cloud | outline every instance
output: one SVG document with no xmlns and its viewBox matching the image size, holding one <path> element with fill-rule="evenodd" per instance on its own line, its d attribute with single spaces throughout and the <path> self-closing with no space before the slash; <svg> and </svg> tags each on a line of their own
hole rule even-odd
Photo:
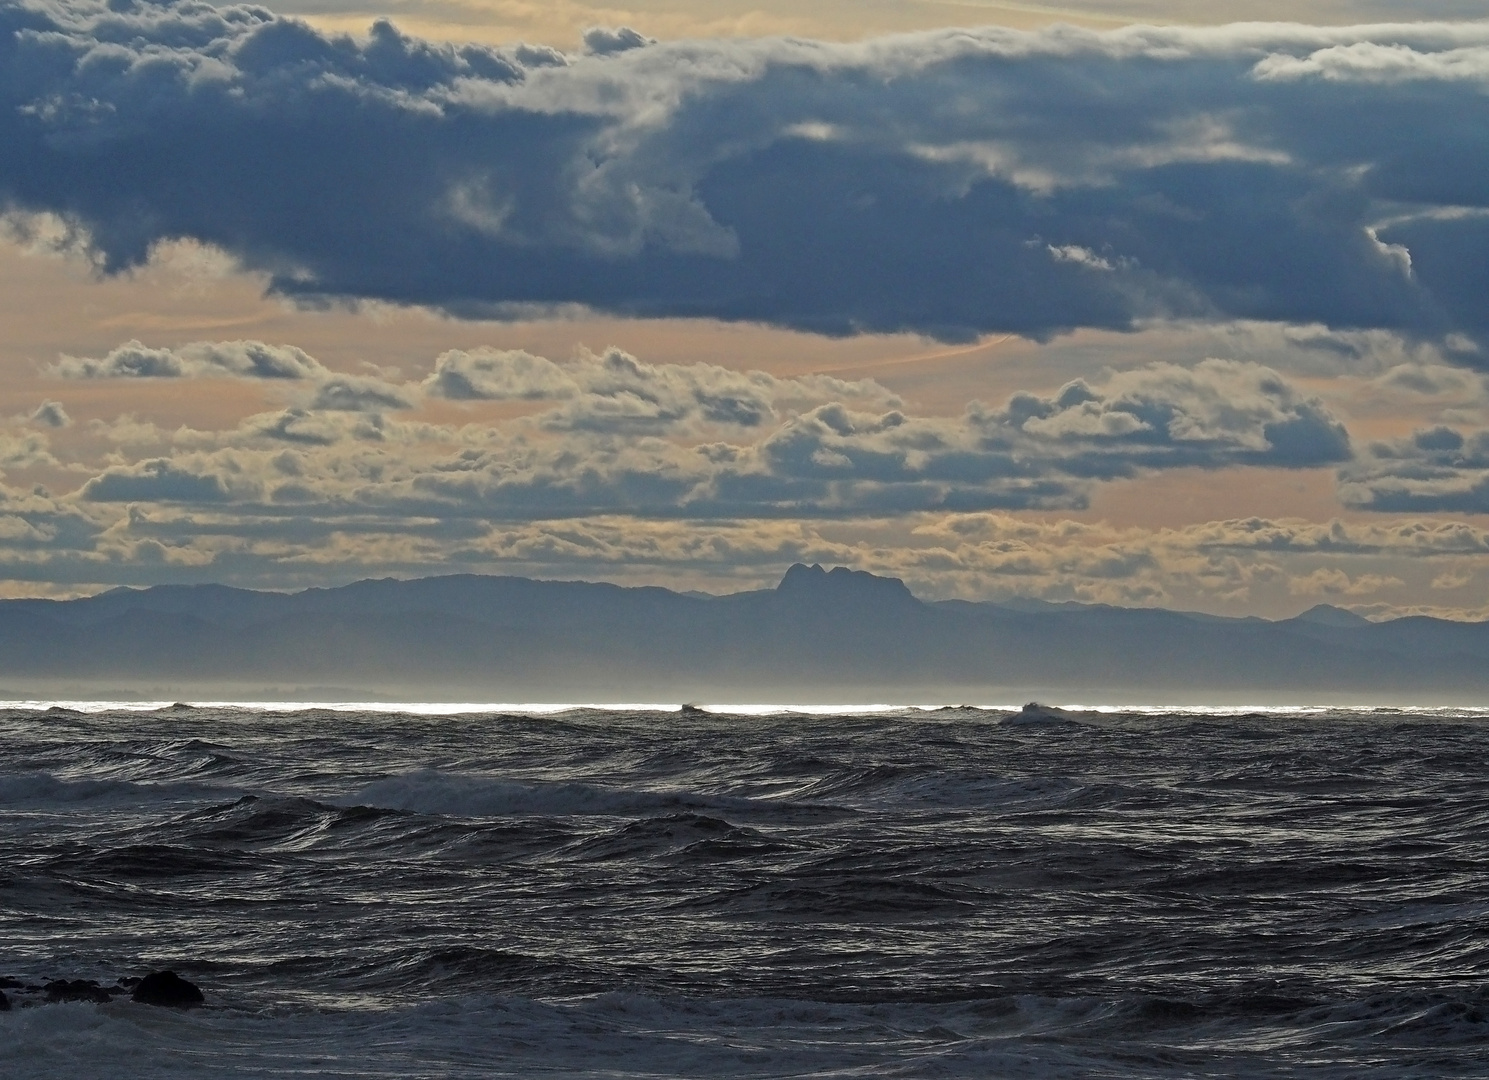
<svg viewBox="0 0 1489 1080">
<path fill-rule="evenodd" d="M 586 49 L 591 53 L 601 55 L 610 55 L 655 44 L 655 40 L 647 37 L 629 27 L 614 28 L 594 27 L 584 31 L 582 39 Z"/>
<path fill-rule="evenodd" d="M 1096 390 L 1084 380 L 1074 380 L 1049 399 L 1023 393 L 1014 396 L 995 422 L 1034 437 L 1095 450 L 1090 464 L 1076 467 L 1100 476 L 1103 461 L 1124 461 L 1121 467 L 1194 464 L 1210 467 L 1240 463 L 1304 467 L 1341 462 L 1350 456 L 1348 433 L 1317 399 L 1305 398 L 1274 370 L 1251 362 L 1210 359 L 1190 369 L 1167 363 L 1115 374 Z M 1126 447 L 1126 454 L 1110 454 L 1109 448 Z"/>
<path fill-rule="evenodd" d="M 472 569 L 555 577 L 583 577 L 723 590 L 773 586 L 785 566 L 804 560 L 850 565 L 906 579 L 920 597 L 987 599 L 1020 597 L 1292 614 L 1321 595 L 1379 616 L 1421 611 L 1458 618 L 1489 615 L 1470 595 L 1441 596 L 1442 606 L 1421 609 L 1414 597 L 1472 579 L 1489 561 L 1489 536 L 1467 527 L 1454 544 L 1442 547 L 1413 539 L 1456 523 L 1410 518 L 1387 529 L 1353 523 L 1266 519 L 1206 522 L 1182 528 L 1158 529 L 988 513 L 855 518 L 851 523 L 751 518 L 650 520 L 621 516 L 490 523 L 429 517 L 363 515 L 334 519 L 286 507 L 286 514 L 234 511 L 231 506 L 129 505 L 88 503 L 78 508 L 95 514 L 120 513 L 110 528 L 92 527 L 47 544 L 27 536 L 25 520 L 8 523 L 0 506 L 0 570 L 11 575 L 108 582 L 150 581 L 164 564 L 178 580 L 227 580 L 264 585 L 318 584 L 382 573 L 411 574 Z M 1298 537 L 1299 547 L 1262 551 L 1245 545 L 1250 534 Z M 1349 551 L 1312 549 L 1307 537 L 1332 533 Z M 152 568 L 138 562 L 145 552 L 158 561 Z M 56 515 L 38 521 L 55 530 Z"/>
<path fill-rule="evenodd" d="M 578 392 L 578 385 L 560 366 L 545 358 L 520 350 L 500 350 L 485 348 L 468 351 L 451 349 L 437 358 L 435 370 L 424 384 L 430 394 L 452 400 L 549 400 L 570 397 Z"/>
<path fill-rule="evenodd" d="M 1289 592 L 1302 596 L 1366 596 L 1388 589 L 1401 587 L 1406 583 L 1399 578 L 1373 574 L 1360 574 L 1352 578 L 1345 572 L 1336 568 L 1320 568 L 1307 575 L 1292 578 L 1288 583 Z"/>
<path fill-rule="evenodd" d="M 328 441 L 323 433 L 333 427 L 344 432 L 347 426 L 313 418 L 318 414 L 342 412 L 371 414 L 415 408 L 419 394 L 419 387 L 400 387 L 381 378 L 334 373 L 300 348 L 253 341 L 197 342 L 174 348 L 149 347 L 134 339 L 97 358 L 63 356 L 46 371 L 59 378 L 92 380 L 138 378 L 172 379 L 226 377 L 289 383 L 312 383 L 309 393 L 290 394 L 302 398 L 301 404 L 283 413 L 270 424 L 257 424 L 260 432 L 291 440 Z M 364 434 L 370 430 L 364 421 L 360 429 Z"/>
<path fill-rule="evenodd" d="M 65 428 L 71 424 L 71 419 L 60 402 L 48 400 L 43 402 L 30 414 L 29 418 L 32 422 L 56 429 Z"/>
<path fill-rule="evenodd" d="M 1478 556 L 1489 555 L 1489 532 L 1461 521 L 1423 520 L 1360 523 L 1335 520 L 1323 523 L 1251 517 L 1188 527 L 1184 532 L 1195 549 L 1213 552 L 1240 552 L 1342 556 L 1436 557 L 1462 555 Z"/>
<path fill-rule="evenodd" d="M 410 409 L 414 404 L 411 398 L 383 380 L 373 378 L 339 375 L 327 378 L 320 382 L 310 403 L 311 410 L 350 412 L 375 412 Z"/>
<path fill-rule="evenodd" d="M 23 469 L 41 466 L 60 467 L 60 462 L 52 455 L 50 442 L 45 433 L 30 432 L 12 433 L 0 431 L 0 469 Z"/>
<path fill-rule="evenodd" d="M 274 413 L 247 418 L 236 431 L 225 433 L 193 433 L 193 440 L 209 444 L 253 444 L 267 440 L 312 446 L 328 446 L 346 440 L 383 441 L 386 423 L 377 409 L 376 395 L 363 396 L 352 393 L 345 395 L 345 408 L 328 408 L 322 411 L 293 407 Z M 366 405 L 368 409 L 358 409 L 355 405 Z"/>
<path fill-rule="evenodd" d="M 230 498 L 229 486 L 219 475 L 193 471 L 166 459 L 151 459 L 132 466 L 110 468 L 87 482 L 80 491 L 81 500 L 96 502 L 149 502 L 207 504 L 223 502 Z"/>
<path fill-rule="evenodd" d="M 996 410 L 975 402 L 959 417 L 919 416 L 872 400 L 872 384 L 857 387 L 869 400 L 839 401 L 824 392 L 842 387 L 728 372 L 708 366 L 652 368 L 616 351 L 564 368 L 574 386 L 568 397 L 509 432 L 518 441 L 466 448 L 453 460 L 410 478 L 408 497 L 432 499 L 500 517 L 618 512 L 719 517 L 769 514 L 813 516 L 940 509 L 1081 507 L 1096 482 L 1163 468 L 1252 466 L 1315 467 L 1349 457 L 1348 433 L 1317 400 L 1303 396 L 1273 370 L 1248 362 L 1206 361 L 1192 369 L 1158 364 L 1091 383 L 1077 379 L 1049 397 L 1021 393 Z M 705 438 L 710 425 L 732 427 L 732 437 L 681 444 L 676 435 Z M 781 402 L 791 396 L 801 403 L 775 420 Z"/>
<path fill-rule="evenodd" d="M 848 381 L 818 374 L 782 379 L 760 371 L 737 371 L 705 363 L 652 365 L 614 347 L 601 354 L 584 353 L 563 365 L 525 352 L 487 349 L 447 351 L 437 359 L 435 370 L 422 384 L 431 395 L 460 400 L 562 401 L 566 404 L 543 415 L 543 425 L 550 429 L 586 430 L 616 434 L 658 432 L 694 425 L 725 425 L 755 429 L 776 419 L 778 411 L 826 401 L 851 401 L 888 407 L 901 404 L 899 398 L 872 380 Z"/>
<path fill-rule="evenodd" d="M 1293 597 L 1377 598 L 1367 609 L 1374 616 L 1427 613 L 1459 618 L 1489 618 L 1489 609 L 1465 597 L 1466 604 L 1425 609 L 1411 602 L 1435 582 L 1470 579 L 1489 559 L 1489 532 L 1463 522 L 1416 518 L 1387 523 L 1254 518 L 1202 522 L 1178 528 L 1116 527 L 1103 522 L 1041 521 L 994 513 L 926 518 L 914 527 L 915 540 L 892 553 L 907 581 L 938 580 L 940 590 L 971 597 L 1036 596 L 1046 599 L 1193 606 L 1208 610 L 1234 603 L 1252 611 L 1260 602 L 1290 615 L 1297 610 Z"/>
<path fill-rule="evenodd" d="M 1443 582 L 1472 580 L 1489 561 L 1489 534 L 1465 522 L 1429 518 L 1428 490 L 1463 492 L 1489 472 L 1489 452 L 1472 426 L 1434 424 L 1409 439 L 1356 444 L 1328 406 L 1276 369 L 1246 359 L 1144 364 L 937 415 L 875 383 L 812 375 L 789 378 L 700 364 L 651 364 L 616 348 L 554 360 L 531 353 L 485 349 L 447 351 L 406 384 L 330 371 L 307 356 L 304 378 L 264 378 L 246 364 L 203 359 L 237 354 L 224 343 L 201 342 L 168 351 L 180 378 L 244 377 L 283 402 L 217 430 L 167 429 L 129 416 L 53 430 L 18 415 L 0 437 L 0 495 L 0 576 L 112 584 L 156 580 L 223 580 L 281 587 L 440 567 L 707 586 L 768 584 L 791 561 L 845 563 L 905 578 L 926 596 L 1013 597 L 1293 613 L 1303 597 L 1332 596 L 1379 614 L 1410 610 L 1413 596 L 1437 595 L 1442 611 L 1475 612 Z M 1342 493 L 1409 491 L 1416 501 L 1368 505 L 1405 515 L 1398 520 L 1310 522 L 1249 517 L 1164 530 L 1021 516 L 1017 512 L 1087 508 L 1103 483 L 1170 470 L 1229 470 L 1216 483 L 1245 483 L 1241 469 L 1316 469 L 1339 467 Z M 1457 404 L 1476 391 L 1476 375 L 1389 349 L 1377 380 L 1388 391 Z M 33 484 L 71 475 L 76 489 L 55 497 Z M 96 378 L 132 346 L 97 357 L 82 378 Z"/>
<path fill-rule="evenodd" d="M 0 431 L 0 466 L 16 484 L 32 468 L 84 478 L 62 497 L 0 484 L 0 578 L 110 584 L 207 579 L 282 587 L 390 573 L 469 569 L 718 588 L 769 585 L 791 561 L 836 562 L 903 577 L 925 596 L 1023 597 L 1292 613 L 1302 597 L 1330 596 L 1389 615 L 1439 584 L 1440 612 L 1472 613 L 1444 582 L 1472 579 L 1489 561 L 1489 533 L 1465 522 L 1416 517 L 1367 523 L 1247 518 L 1164 530 L 1022 516 L 1004 510 L 1079 507 L 1105 480 L 1174 468 L 1315 467 L 1349 452 L 1343 429 L 1321 404 L 1263 365 L 1236 361 L 1147 365 L 943 416 L 926 414 L 874 384 L 721 371 L 710 365 L 651 365 L 613 349 L 560 362 L 475 351 L 441 357 L 440 371 L 464 370 L 492 380 L 486 390 L 524 404 L 494 421 L 433 423 L 377 400 L 385 383 L 372 379 L 367 410 L 296 405 L 248 417 L 226 430 L 162 429 L 128 418 L 58 431 Z M 1409 458 L 1472 453 L 1472 434 L 1428 428 L 1401 451 Z M 759 423 L 740 423 L 736 410 L 708 413 L 709 396 L 726 392 L 762 403 Z M 619 421 L 608 409 L 632 400 L 648 407 Z M 1346 472 L 1384 460 L 1372 445 Z M 323 382 L 311 379 L 295 392 L 311 403 Z"/>
<path fill-rule="evenodd" d="M 999 410 L 974 402 L 960 419 L 916 418 L 896 409 L 882 414 L 856 412 L 834 402 L 793 418 L 763 442 L 756 452 L 765 469 L 735 468 L 736 458 L 728 460 L 713 485 L 714 490 L 763 493 L 773 485 L 789 505 L 850 505 L 879 509 L 1069 508 L 1083 506 L 1092 483 L 1156 469 L 1245 465 L 1307 467 L 1343 461 L 1350 455 L 1347 432 L 1317 400 L 1302 397 L 1278 373 L 1254 363 L 1210 360 L 1190 369 L 1164 364 L 1112 375 L 1094 384 L 1077 379 L 1049 396 L 1018 392 Z"/>
<path fill-rule="evenodd" d="M 132 339 L 97 358 L 63 356 L 47 369 L 51 375 L 71 379 L 142 378 L 169 378 L 231 376 L 244 378 L 300 380 L 327 377 L 328 371 L 315 359 L 295 346 L 271 345 L 256 341 L 197 342 L 172 349 L 149 347 Z"/>
<path fill-rule="evenodd" d="M 156 457 L 111 465 L 82 488 L 84 500 L 294 506 L 301 512 L 397 514 L 496 521 L 622 513 L 653 517 L 825 516 L 912 511 L 1082 507 L 1100 482 L 1169 468 L 1312 467 L 1344 461 L 1351 451 L 1346 431 L 1318 400 L 1302 394 L 1277 372 L 1252 362 L 1207 360 L 1189 369 L 1166 363 L 1070 383 L 1048 395 L 1018 393 L 997 409 L 974 401 L 960 416 L 920 415 L 878 383 L 812 375 L 788 378 L 703 364 L 648 364 L 616 348 L 559 363 L 521 351 L 474 350 L 445 352 L 423 384 L 398 387 L 377 378 L 321 373 L 299 402 L 220 431 L 137 432 L 98 428 L 113 444 L 148 446 Z M 390 415 L 416 406 L 420 394 L 525 402 L 533 408 L 494 424 L 434 424 Z M 284 468 L 286 445 L 300 455 L 293 470 Z"/>
<path fill-rule="evenodd" d="M 1358 41 L 1318 49 L 1305 56 L 1273 54 L 1260 61 L 1253 70 L 1258 80 L 1283 81 L 1317 80 L 1360 85 L 1395 85 L 1414 82 L 1461 81 L 1489 86 L 1489 49 L 1481 45 L 1422 52 L 1406 44 Z"/>
<path fill-rule="evenodd" d="M 1463 404 L 1482 402 L 1486 396 L 1486 388 L 1483 379 L 1459 368 L 1440 364 L 1408 363 L 1393 366 L 1375 381 L 1378 386 L 1392 391 L 1405 392 L 1413 397 L 1446 399 Z"/>
<path fill-rule="evenodd" d="M 1360 509 L 1396 513 L 1489 513 L 1489 430 L 1463 431 L 1445 424 L 1419 429 L 1408 438 L 1375 441 L 1366 446 L 1356 462 L 1341 471 L 1339 494 L 1345 505 Z"/>
<path fill-rule="evenodd" d="M 909 330 L 955 340 L 997 331 L 1044 337 L 1081 326 L 1127 329 L 1152 318 L 1242 319 L 1396 331 L 1418 338 L 1489 334 L 1485 294 L 1489 246 L 1489 159 L 1477 132 L 1489 122 L 1483 79 L 1489 32 L 1482 23 L 1332 28 L 1258 24 L 1213 28 L 949 30 L 840 45 L 789 38 L 646 43 L 632 31 L 591 31 L 586 54 L 423 43 L 379 22 L 365 40 L 325 35 L 256 7 L 5 0 L 0 6 L 0 68 L 13 74 L 0 93 L 0 203 L 17 214 L 56 214 L 110 272 L 142 264 L 159 243 L 185 238 L 220 249 L 287 295 L 429 304 L 459 315 L 498 315 L 572 304 L 625 315 L 715 317 L 838 333 Z"/>
</svg>

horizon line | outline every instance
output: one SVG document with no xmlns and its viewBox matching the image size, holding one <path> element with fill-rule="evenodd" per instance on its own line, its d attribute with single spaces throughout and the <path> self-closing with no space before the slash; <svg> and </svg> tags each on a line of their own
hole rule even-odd
<svg viewBox="0 0 1489 1080">
<path fill-rule="evenodd" d="M 49 699 L 0 699 L 0 710 L 48 712 L 53 709 L 91 715 L 108 711 L 173 713 L 215 709 L 283 713 L 316 711 L 396 713 L 432 717 L 501 713 L 540 716 L 585 711 L 724 716 L 851 716 L 864 714 L 974 712 L 1018 714 L 1030 705 L 1075 714 L 1114 716 L 1133 713 L 1156 716 L 1194 714 L 1220 717 L 1261 712 L 1294 716 L 1397 713 L 1412 716 L 1449 716 L 1453 714 L 1483 714 L 1489 720 L 1489 703 L 1437 705 L 1272 703 L 1202 704 L 1031 702 L 1026 704 L 822 703 L 572 702 L 490 702 L 254 700 L 175 700 Z"/>
</svg>

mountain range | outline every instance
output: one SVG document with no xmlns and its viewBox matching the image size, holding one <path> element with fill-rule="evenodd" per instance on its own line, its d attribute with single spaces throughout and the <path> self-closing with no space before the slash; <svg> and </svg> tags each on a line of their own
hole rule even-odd
<svg viewBox="0 0 1489 1080">
<path fill-rule="evenodd" d="M 362 581 L 341 587 L 278 593 L 205 585 L 118 589 L 80 600 L 0 600 L 0 695 L 11 697 L 153 697 L 531 701 L 1015 703 L 1031 698 L 1092 703 L 1235 702 L 1469 703 L 1489 694 L 1489 624 L 1408 617 L 1375 623 L 1328 604 L 1282 621 L 1100 605 L 919 600 L 901 581 L 857 571 L 796 564 L 774 589 L 713 596 L 648 587 L 475 575 Z"/>
</svg>

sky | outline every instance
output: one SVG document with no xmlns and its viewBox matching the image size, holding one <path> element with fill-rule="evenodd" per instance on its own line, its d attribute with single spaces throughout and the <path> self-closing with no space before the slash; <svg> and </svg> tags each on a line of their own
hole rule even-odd
<svg viewBox="0 0 1489 1080">
<path fill-rule="evenodd" d="M 130 0 L 0 0 L 0 596 L 78 596 L 121 585 L 210 581 L 277 590 L 458 571 L 730 591 L 771 585 L 797 560 L 899 576 L 922 598 L 1073 600 L 1283 618 L 1323 601 L 1367 614 L 1489 619 L 1489 25 L 1480 2 L 1091 0 L 1049 6 L 941 0 L 291 1 L 264 6 Z"/>
</svg>

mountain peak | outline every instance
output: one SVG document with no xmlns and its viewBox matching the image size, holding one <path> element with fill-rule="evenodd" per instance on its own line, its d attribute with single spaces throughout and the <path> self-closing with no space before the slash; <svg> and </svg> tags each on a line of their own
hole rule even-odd
<svg viewBox="0 0 1489 1080">
<path fill-rule="evenodd" d="M 879 603 L 893 603 L 914 602 L 914 597 L 900 579 L 880 576 L 839 566 L 827 571 L 819 564 L 807 565 L 798 562 L 787 570 L 776 590 L 778 595 L 820 598 L 846 598 L 871 599 Z"/>
<path fill-rule="evenodd" d="M 1325 603 L 1320 603 L 1295 616 L 1295 620 L 1319 625 L 1344 628 L 1373 625 L 1369 620 L 1353 612 Z"/>
</svg>

